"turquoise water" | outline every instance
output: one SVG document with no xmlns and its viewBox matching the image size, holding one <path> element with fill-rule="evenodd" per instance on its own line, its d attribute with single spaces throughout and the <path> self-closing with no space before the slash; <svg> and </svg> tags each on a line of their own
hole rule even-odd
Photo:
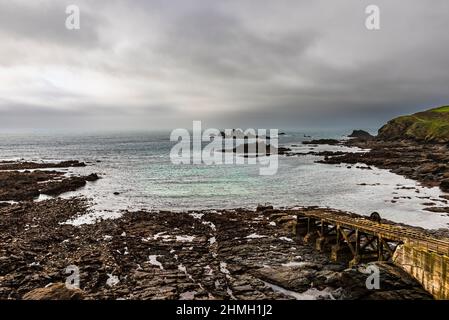
<svg viewBox="0 0 449 320">
<path fill-rule="evenodd" d="M 103 178 L 76 192 L 65 194 L 64 197 L 82 195 L 92 199 L 92 210 L 97 217 L 115 217 L 124 209 L 165 209 L 176 210 L 248 207 L 253 208 L 259 204 L 270 204 L 281 207 L 307 206 L 312 205 L 337 208 L 363 214 L 379 211 L 383 217 L 400 222 L 431 228 L 447 227 L 449 219 L 446 215 L 423 211 L 426 195 L 437 200 L 441 192 L 436 188 L 422 188 L 412 181 L 384 170 L 363 170 L 352 167 L 316 164 L 317 156 L 280 157 L 278 173 L 272 176 L 259 176 L 259 167 L 254 165 L 175 165 L 170 162 L 169 153 L 174 143 L 169 141 L 169 132 L 159 132 L 145 133 L 94 133 L 76 134 L 0 134 L 0 159 L 22 159 L 40 161 L 49 161 L 75 159 L 88 162 L 89 167 L 68 169 L 67 175 L 99 172 Z M 313 150 L 338 150 L 340 147 L 300 145 L 304 139 L 304 132 L 288 132 L 286 136 L 281 136 L 279 144 L 289 146 L 296 144 L 295 150 L 303 153 Z M 305 132 L 314 138 L 341 137 L 346 131 L 324 133 Z M 400 190 L 400 186 L 414 186 L 414 190 Z M 445 205 L 435 200 L 438 206 Z"/>
</svg>

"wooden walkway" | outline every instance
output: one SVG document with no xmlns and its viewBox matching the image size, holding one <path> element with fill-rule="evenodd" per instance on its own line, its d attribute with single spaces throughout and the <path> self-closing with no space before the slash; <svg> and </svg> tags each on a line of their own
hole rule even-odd
<svg viewBox="0 0 449 320">
<path fill-rule="evenodd" d="M 392 256 L 395 246 L 404 243 L 443 255 L 449 256 L 449 239 L 438 239 L 430 236 L 421 231 L 412 228 L 372 221 L 367 217 L 353 217 L 340 212 L 327 209 L 300 209 L 291 211 L 291 215 L 297 215 L 298 219 L 297 232 L 299 237 L 301 237 L 307 242 L 316 241 L 316 249 L 323 250 L 323 244 L 331 244 L 335 256 L 343 243 L 348 246 L 352 253 L 354 258 L 360 258 L 363 254 L 362 249 L 371 248 L 370 254 L 377 252 L 377 259 L 384 260 Z M 385 256 L 381 255 L 384 248 L 389 253 Z"/>
</svg>

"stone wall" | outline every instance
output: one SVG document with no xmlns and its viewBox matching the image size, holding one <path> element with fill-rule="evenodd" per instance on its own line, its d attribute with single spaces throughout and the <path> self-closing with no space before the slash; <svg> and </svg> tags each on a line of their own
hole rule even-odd
<svg viewBox="0 0 449 320">
<path fill-rule="evenodd" d="M 449 300 L 449 279 L 447 275 L 447 272 L 449 268 L 449 257 L 428 250 L 424 248 L 420 248 L 406 243 L 398 247 L 395 252 L 393 258 L 394 263 L 402 268 L 420 282 L 426 290 L 430 293 L 437 299 L 442 299 Z"/>
</svg>

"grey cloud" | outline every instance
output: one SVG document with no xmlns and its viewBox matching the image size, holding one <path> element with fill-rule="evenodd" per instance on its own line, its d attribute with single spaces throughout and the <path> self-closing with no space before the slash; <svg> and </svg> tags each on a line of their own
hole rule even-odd
<svg viewBox="0 0 449 320">
<path fill-rule="evenodd" d="M 42 1 L 40 6 L 23 1 L 9 2 L 0 0 L 0 34 L 7 40 L 1 49 L 2 59 L 4 88 L 0 103 L 0 124 L 37 120 L 43 125 L 49 117 L 48 126 L 72 117 L 74 125 L 82 127 L 100 120 L 105 126 L 154 127 L 188 126 L 190 121 L 199 119 L 218 126 L 298 127 L 303 126 L 378 126 L 393 116 L 448 102 L 449 37 L 446 31 L 446 13 L 449 9 L 448 1 L 436 0 L 431 7 L 418 0 L 408 1 L 406 5 L 384 0 L 375 1 L 381 8 L 381 31 L 369 32 L 364 27 L 364 8 L 371 2 L 363 0 L 315 1 L 253 1 L 154 0 L 150 1 L 71 1 L 82 8 L 82 28 L 78 34 L 63 29 L 65 1 Z M 40 79 L 47 70 L 61 70 L 63 75 L 52 79 L 53 71 L 45 80 Z M 28 55 L 17 49 L 25 39 Z M 89 89 L 91 85 L 99 85 L 96 93 Z M 14 82 L 6 81 L 10 75 Z"/>
<path fill-rule="evenodd" d="M 102 21 L 100 16 L 90 11 L 88 6 L 79 4 L 82 11 L 82 28 L 75 32 L 66 28 L 65 23 L 67 16 L 66 11 L 66 7 L 75 2 L 66 0 L 58 1 L 14 1 L 0 0 L 0 33 L 5 37 L 10 37 L 20 41 L 26 41 L 35 42 L 37 46 L 72 47 L 93 48 L 99 44 L 99 40 L 97 30 Z"/>
</svg>

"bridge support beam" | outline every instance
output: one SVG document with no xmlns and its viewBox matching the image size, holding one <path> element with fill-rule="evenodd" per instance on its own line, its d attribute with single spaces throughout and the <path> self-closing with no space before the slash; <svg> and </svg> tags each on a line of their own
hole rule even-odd
<svg viewBox="0 0 449 320">
<path fill-rule="evenodd" d="M 381 236 L 378 236 L 377 239 L 378 258 L 378 261 L 384 261 L 385 258 L 384 257 L 383 244 Z"/>
<path fill-rule="evenodd" d="M 341 249 L 341 240 L 340 227 L 338 224 L 336 227 L 336 241 L 335 245 L 332 246 L 331 251 L 331 260 L 337 262 L 339 258 L 339 253 Z"/>
<path fill-rule="evenodd" d="M 356 229 L 355 232 L 355 250 L 353 259 L 349 262 L 349 266 L 351 267 L 359 264 L 361 260 L 361 235 L 358 229 Z"/>
</svg>

